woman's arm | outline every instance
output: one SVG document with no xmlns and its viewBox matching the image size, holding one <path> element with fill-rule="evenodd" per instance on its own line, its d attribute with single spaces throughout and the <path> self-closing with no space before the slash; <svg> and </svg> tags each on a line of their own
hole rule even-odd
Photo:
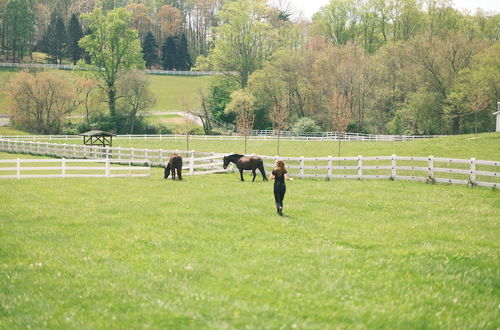
<svg viewBox="0 0 500 330">
<path fill-rule="evenodd" d="M 289 177 L 287 173 L 285 173 L 284 176 L 285 180 L 293 181 L 293 178 Z"/>
</svg>

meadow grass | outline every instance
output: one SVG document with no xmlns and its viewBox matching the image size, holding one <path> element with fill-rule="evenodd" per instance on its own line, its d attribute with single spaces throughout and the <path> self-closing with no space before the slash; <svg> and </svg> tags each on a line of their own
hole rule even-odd
<svg viewBox="0 0 500 330">
<path fill-rule="evenodd" d="M 280 156 L 296 157 L 301 156 L 310 157 L 331 156 L 335 157 L 339 155 L 344 156 L 389 156 L 393 154 L 400 156 L 425 156 L 462 158 L 466 159 L 473 158 L 485 160 L 500 160 L 500 133 L 488 133 L 450 136 L 439 138 L 400 142 L 344 141 L 340 142 L 340 154 L 338 141 L 280 141 Z M 180 137 L 176 140 L 170 139 L 159 140 L 155 139 L 113 139 L 114 147 L 161 149 L 168 150 L 186 150 L 188 143 L 186 137 Z M 232 140 L 198 140 L 189 138 L 189 150 L 226 153 L 232 152 L 237 153 L 244 153 L 244 139 Z M 247 154 L 256 154 L 274 156 L 277 152 L 277 142 L 272 140 L 262 141 L 248 140 L 247 145 Z M 81 140 L 50 140 L 57 143 L 82 144 Z"/>
<path fill-rule="evenodd" d="M 288 184 L 284 218 L 275 214 L 271 182 L 240 182 L 236 173 L 184 178 L 182 182 L 164 181 L 160 169 L 153 169 L 152 177 L 144 179 L 43 179 L 0 180 L 0 328 L 245 328 L 374 328 L 499 328 L 500 322 L 498 305 L 500 196 L 498 190 L 447 185 L 429 185 L 413 182 L 296 180 Z M 12 156 L 0 153 L 0 159 Z"/>
<path fill-rule="evenodd" d="M 185 110 L 184 101 L 189 109 L 200 109 L 199 90 L 206 91 L 213 77 L 209 76 L 175 76 L 149 75 L 151 82 L 151 90 L 157 101 L 156 106 L 151 110 Z M 8 83 L 8 80 L 14 77 L 19 70 L 8 68 L 0 68 L 0 113 L 6 112 L 5 105 L 5 95 L 3 90 Z M 68 74 L 73 74 L 69 71 L 62 71 Z"/>
</svg>

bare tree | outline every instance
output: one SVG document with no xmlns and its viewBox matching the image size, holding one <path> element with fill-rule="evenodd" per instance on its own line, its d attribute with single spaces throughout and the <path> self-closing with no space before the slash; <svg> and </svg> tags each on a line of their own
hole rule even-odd
<svg viewBox="0 0 500 330">
<path fill-rule="evenodd" d="M 470 105 L 471 107 L 471 111 L 473 112 L 474 116 L 474 129 L 476 135 L 477 133 L 477 114 L 488 107 L 490 100 L 487 96 L 484 95 L 479 92 L 474 92 L 471 97 Z"/>
<path fill-rule="evenodd" d="M 138 115 L 146 110 L 151 108 L 156 103 L 156 99 L 149 88 L 151 82 L 148 75 L 143 72 L 134 70 L 124 73 L 120 78 L 118 84 L 118 89 L 119 93 L 122 97 L 120 103 L 126 111 L 128 119 L 127 120 L 127 127 L 129 134 L 133 133 L 134 124 Z"/>
<path fill-rule="evenodd" d="M 199 92 L 201 104 L 201 110 L 197 111 L 195 114 L 199 117 L 202 122 L 205 134 L 210 134 L 212 131 L 212 129 L 210 117 L 210 111 L 207 104 L 207 97 L 201 88 L 200 90 L 199 88 Z"/>
<path fill-rule="evenodd" d="M 270 113 L 271 120 L 273 124 L 274 129 L 277 135 L 277 155 L 279 155 L 280 149 L 279 150 L 280 144 L 280 138 L 281 132 L 289 127 L 288 117 L 289 115 L 289 101 L 285 98 L 277 100 L 275 104 Z"/>
<path fill-rule="evenodd" d="M 331 96 L 329 100 L 329 105 L 330 117 L 332 125 L 335 131 L 345 134 L 348 126 L 352 118 L 352 113 L 350 109 L 348 98 L 343 94 L 339 92 L 334 92 Z M 341 138 L 339 135 L 338 142 L 339 140 L 338 151 L 338 156 L 340 157 Z"/>
</svg>

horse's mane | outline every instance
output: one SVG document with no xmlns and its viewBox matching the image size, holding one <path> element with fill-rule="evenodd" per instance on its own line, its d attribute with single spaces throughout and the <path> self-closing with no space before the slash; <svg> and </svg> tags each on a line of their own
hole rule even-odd
<svg viewBox="0 0 500 330">
<path fill-rule="evenodd" d="M 245 156 L 241 154 L 230 154 L 232 155 L 228 155 L 228 157 L 239 157 L 240 158 Z"/>
</svg>

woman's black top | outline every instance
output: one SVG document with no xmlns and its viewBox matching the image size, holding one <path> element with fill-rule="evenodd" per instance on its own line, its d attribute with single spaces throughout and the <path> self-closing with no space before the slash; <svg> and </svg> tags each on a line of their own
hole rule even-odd
<svg viewBox="0 0 500 330">
<path fill-rule="evenodd" d="M 274 175 L 275 179 L 275 183 L 278 184 L 285 184 L 285 174 L 287 174 L 287 172 L 285 169 L 283 172 L 279 173 L 279 171 L 273 170 L 272 174 Z"/>
</svg>

